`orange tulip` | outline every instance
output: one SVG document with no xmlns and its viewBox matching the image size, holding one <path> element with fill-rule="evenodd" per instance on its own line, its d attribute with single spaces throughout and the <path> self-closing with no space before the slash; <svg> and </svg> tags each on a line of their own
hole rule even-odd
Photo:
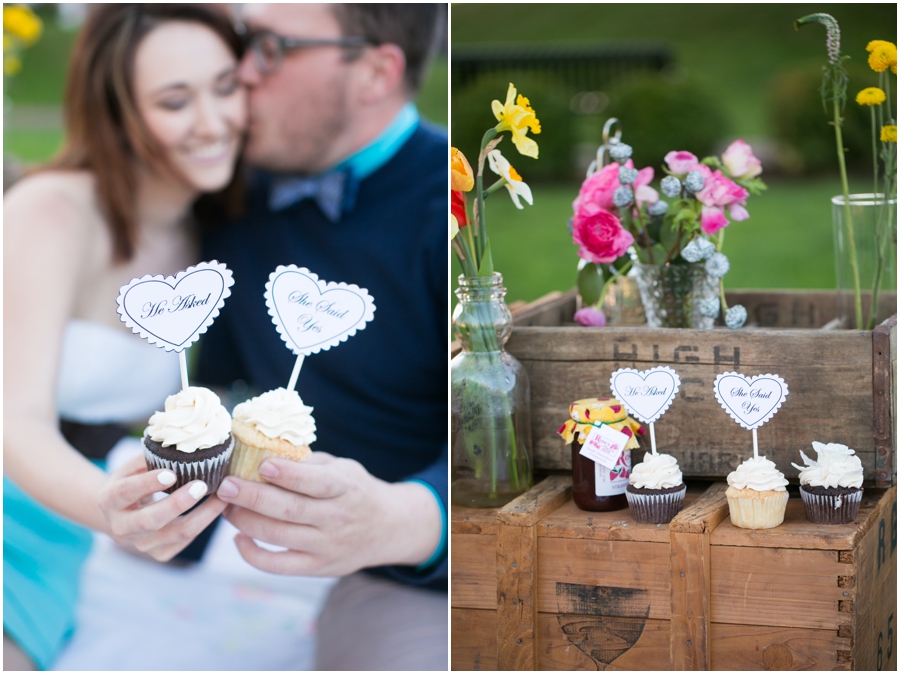
<svg viewBox="0 0 900 674">
<path fill-rule="evenodd" d="M 457 149 L 451 146 L 451 189 L 456 191 L 467 192 L 472 190 L 474 186 L 474 175 L 471 167 L 464 155 Z"/>
</svg>

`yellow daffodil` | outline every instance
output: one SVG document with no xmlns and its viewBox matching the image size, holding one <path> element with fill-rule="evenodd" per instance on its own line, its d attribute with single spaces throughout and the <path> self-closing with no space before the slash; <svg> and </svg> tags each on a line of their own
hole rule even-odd
<svg viewBox="0 0 900 674">
<path fill-rule="evenodd" d="M 856 102 L 860 105 L 873 106 L 882 104 L 886 99 L 886 95 L 880 88 L 874 87 L 867 87 L 859 92 L 856 97 Z"/>
<path fill-rule="evenodd" d="M 474 186 L 474 175 L 471 167 L 465 156 L 456 147 L 451 147 L 450 161 L 451 171 L 451 189 L 464 192 L 468 192 L 472 190 Z"/>
<path fill-rule="evenodd" d="M 43 26 L 39 17 L 33 13 L 27 6 L 17 5 L 3 7 L 3 24 L 4 32 L 8 32 L 21 40 L 25 46 L 29 46 L 38 40 L 42 32 Z"/>
<path fill-rule="evenodd" d="M 513 144 L 521 154 L 534 158 L 538 158 L 538 145 L 533 139 L 526 137 L 529 130 L 538 135 L 541 131 L 540 123 L 535 112 L 530 106 L 530 101 L 524 96 L 516 96 L 517 92 L 515 86 L 510 82 L 505 103 L 501 104 L 498 100 L 492 101 L 492 110 L 499 123 L 495 127 L 498 133 L 507 130 L 511 132 Z"/>
<path fill-rule="evenodd" d="M 510 164 L 502 155 L 499 150 L 494 150 L 488 153 L 488 159 L 491 170 L 502 177 L 514 203 L 519 210 L 523 208 L 518 198 L 521 197 L 530 205 L 534 204 L 531 191 L 528 185 L 523 181 L 521 177 Z"/>
<path fill-rule="evenodd" d="M 868 63 L 871 69 L 876 72 L 883 72 L 890 68 L 896 75 L 897 59 L 897 52 L 896 45 L 890 42 L 879 40 L 875 40 L 870 42 L 867 46 L 867 51 L 869 52 Z"/>
<path fill-rule="evenodd" d="M 886 142 L 897 142 L 897 125 L 884 125 L 881 130 L 880 140 Z"/>
</svg>

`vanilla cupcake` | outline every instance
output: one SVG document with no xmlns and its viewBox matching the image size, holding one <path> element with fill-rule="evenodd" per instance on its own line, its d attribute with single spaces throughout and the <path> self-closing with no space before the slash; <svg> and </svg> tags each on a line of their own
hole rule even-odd
<svg viewBox="0 0 900 674">
<path fill-rule="evenodd" d="M 207 484 L 208 493 L 216 490 L 224 476 L 234 444 L 231 432 L 231 418 L 215 393 L 203 387 L 188 387 L 166 399 L 164 410 L 151 416 L 143 439 L 144 455 L 149 470 L 168 469 L 176 475 L 176 482 L 164 491 L 171 493 L 188 482 L 199 479 Z"/>
<path fill-rule="evenodd" d="M 789 495 L 786 489 L 788 482 L 772 461 L 760 456 L 746 460 L 734 471 L 727 476 L 728 488 L 726 492 L 732 524 L 740 528 L 755 529 L 774 528 L 782 523 Z"/>
<path fill-rule="evenodd" d="M 647 452 L 641 463 L 633 466 L 626 491 L 626 495 L 632 517 L 639 523 L 668 523 L 682 509 L 686 492 L 686 488 L 676 458 L 667 454 L 654 454 Z"/>
<path fill-rule="evenodd" d="M 316 440 L 316 428 L 311 407 L 305 406 L 296 391 L 278 388 L 239 404 L 233 410 L 232 430 L 235 440 L 235 447 L 229 467 L 229 474 L 255 481 L 266 481 L 258 472 L 259 465 L 264 459 L 272 457 L 301 461 L 311 454 L 310 444 Z"/>
<path fill-rule="evenodd" d="M 799 471 L 801 497 L 804 503 L 807 518 L 810 522 L 826 524 L 841 524 L 851 522 L 857 517 L 862 497 L 863 468 L 860 460 L 853 450 L 844 445 L 832 443 L 826 444 L 813 441 L 812 445 L 817 454 L 817 460 L 811 460 L 801 450 L 800 454 L 806 466 L 802 467 L 792 463 Z"/>
</svg>

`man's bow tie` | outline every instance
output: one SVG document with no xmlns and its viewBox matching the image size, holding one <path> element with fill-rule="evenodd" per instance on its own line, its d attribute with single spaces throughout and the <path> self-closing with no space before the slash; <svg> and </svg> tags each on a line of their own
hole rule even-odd
<svg viewBox="0 0 900 674">
<path fill-rule="evenodd" d="M 325 216 L 333 223 L 339 222 L 343 211 L 351 210 L 355 201 L 356 184 L 349 168 L 310 177 L 293 177 L 276 179 L 270 191 L 269 206 L 271 211 L 281 211 L 308 198 L 314 199 Z"/>
</svg>

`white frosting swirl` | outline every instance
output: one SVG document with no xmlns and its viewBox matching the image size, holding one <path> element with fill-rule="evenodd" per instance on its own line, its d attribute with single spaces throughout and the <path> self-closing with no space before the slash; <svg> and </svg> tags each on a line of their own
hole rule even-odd
<svg viewBox="0 0 900 674">
<path fill-rule="evenodd" d="M 189 387 L 166 398 L 164 411 L 154 413 L 149 420 L 149 426 L 145 432 L 153 441 L 161 443 L 164 447 L 175 446 L 178 451 L 190 453 L 225 443 L 231 431 L 231 419 L 227 411 L 222 405 L 217 395 L 208 389 L 200 387 Z"/>
<path fill-rule="evenodd" d="M 666 454 L 654 454 L 647 452 L 644 456 L 643 461 L 633 467 L 629 480 L 631 485 L 638 488 L 661 489 L 679 486 L 683 483 L 682 474 L 678 466 L 677 460 L 673 456 Z"/>
<path fill-rule="evenodd" d="M 781 491 L 786 491 L 785 487 L 788 483 L 783 474 L 777 468 L 774 462 L 767 460 L 763 455 L 755 458 L 751 458 L 742 463 L 738 468 L 727 476 L 727 484 L 739 489 L 749 488 L 758 491 L 766 491 L 770 490 Z"/>
<path fill-rule="evenodd" d="M 806 466 L 802 467 L 792 463 L 792 465 L 800 471 L 799 475 L 801 484 L 812 486 L 858 488 L 862 486 L 863 478 L 863 468 L 860 460 L 853 450 L 844 445 L 833 443 L 825 444 L 813 441 L 812 445 L 817 454 L 817 460 L 810 459 L 800 450 L 801 457 Z"/>
<path fill-rule="evenodd" d="M 289 391 L 283 388 L 278 388 L 235 406 L 233 413 L 234 418 L 252 427 L 269 438 L 279 438 L 297 446 L 309 445 L 316 440 L 316 427 L 312 414 L 313 408 L 304 405 L 298 393 L 293 390 Z"/>
</svg>

